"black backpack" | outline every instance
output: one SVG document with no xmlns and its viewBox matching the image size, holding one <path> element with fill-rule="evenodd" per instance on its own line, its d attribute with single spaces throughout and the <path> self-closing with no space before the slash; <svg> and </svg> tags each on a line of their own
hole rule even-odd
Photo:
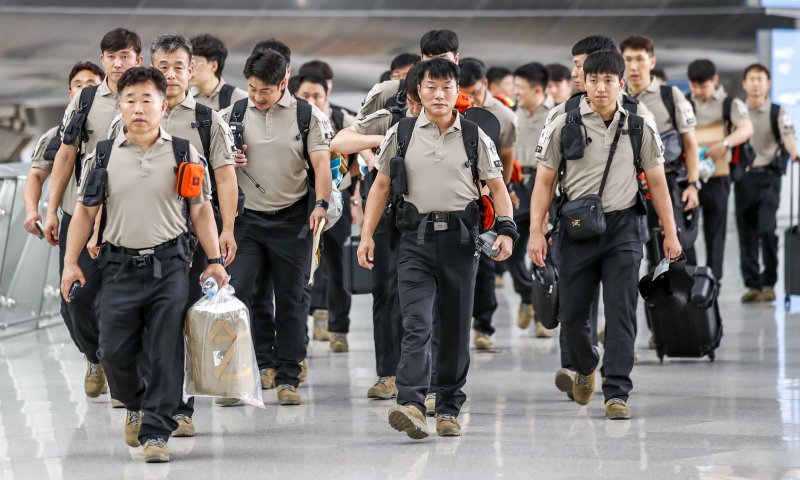
<svg viewBox="0 0 800 480">
<path fill-rule="evenodd" d="M 779 118 L 781 106 L 773 103 L 770 107 L 770 124 L 772 133 L 779 146 L 772 163 L 770 167 L 782 175 L 786 173 L 787 165 L 790 155 L 785 146 L 782 139 L 779 126 Z"/>
<path fill-rule="evenodd" d="M 63 131 L 63 143 L 80 147 L 82 143 L 88 141 L 89 135 L 85 127 L 86 120 L 91 109 L 98 87 L 98 85 L 83 88 L 79 97 L 78 108 L 75 114 Z M 75 162 L 74 169 L 76 180 L 79 186 L 82 173 L 82 163 L 81 158 L 86 152 L 79 152 Z"/>
<path fill-rule="evenodd" d="M 397 92 L 387 100 L 383 107 L 391 113 L 393 117 L 391 124 L 392 126 L 400 121 L 401 119 L 406 117 L 407 106 L 406 85 L 406 79 L 400 80 Z"/>
<path fill-rule="evenodd" d="M 107 167 L 114 142 L 114 138 L 98 142 L 95 152 L 95 166 L 85 187 L 84 200 L 89 195 L 94 200 L 86 205 L 91 206 L 103 205 L 100 225 L 98 231 L 98 244 L 102 243 L 107 219 L 107 211 L 105 207 L 107 196 Z M 173 152 L 176 164 L 175 170 L 176 174 L 181 163 L 189 161 L 190 144 L 188 140 L 176 137 L 172 137 Z M 184 212 L 188 233 L 193 234 L 193 230 L 190 218 L 190 204 L 186 199 Z M 99 182 L 92 179 L 103 179 Z M 100 186 L 95 183 L 102 183 Z M 105 171 L 100 174 L 100 170 Z M 94 174 L 95 170 L 99 174 Z"/>
<path fill-rule="evenodd" d="M 62 143 L 60 134 L 60 130 L 48 143 L 43 154 L 43 159 L 50 162 L 54 161 L 58 150 L 59 150 Z"/>
<path fill-rule="evenodd" d="M 219 109 L 221 110 L 226 108 L 230 106 L 233 92 L 235 91 L 235 86 L 228 84 L 224 84 L 221 88 L 219 95 Z"/>
</svg>

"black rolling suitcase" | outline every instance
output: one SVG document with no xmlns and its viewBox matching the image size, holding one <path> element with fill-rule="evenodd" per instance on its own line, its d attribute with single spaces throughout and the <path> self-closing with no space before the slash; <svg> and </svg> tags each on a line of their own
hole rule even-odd
<svg viewBox="0 0 800 480">
<path fill-rule="evenodd" d="M 800 225 L 800 221 L 795 222 L 794 188 L 794 183 L 795 169 L 794 162 L 791 162 L 790 179 L 790 225 L 784 234 L 784 270 L 785 292 L 785 303 L 784 305 L 787 310 L 791 307 L 791 295 L 800 295 Z M 798 207 L 798 214 L 800 214 L 800 207 Z"/>
<path fill-rule="evenodd" d="M 640 290 L 645 300 L 645 308 L 659 359 L 663 362 L 664 356 L 677 357 L 703 357 L 707 355 L 713 363 L 716 351 L 721 341 L 723 329 L 717 300 L 718 284 L 710 268 L 703 266 L 687 266 L 684 261 L 671 264 L 670 269 L 685 269 L 685 275 L 689 281 L 682 285 L 668 285 L 669 280 L 662 279 L 667 285 L 652 286 L 652 273 L 642 279 L 640 283 Z"/>
<path fill-rule="evenodd" d="M 360 235 L 353 235 L 345 241 L 344 247 L 343 270 L 344 268 L 343 282 L 345 290 L 352 295 L 363 294 L 367 294 L 372 292 L 372 288 L 371 271 L 359 265 L 358 261 L 357 252 L 360 241 Z"/>
</svg>

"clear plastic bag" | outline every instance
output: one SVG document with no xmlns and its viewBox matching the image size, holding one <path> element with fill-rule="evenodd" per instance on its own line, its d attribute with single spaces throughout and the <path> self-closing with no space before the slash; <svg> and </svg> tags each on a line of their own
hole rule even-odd
<svg viewBox="0 0 800 480">
<path fill-rule="evenodd" d="M 249 314 L 245 305 L 235 297 L 233 288 L 228 284 L 211 297 L 205 296 L 188 310 L 185 331 L 186 356 L 185 369 L 184 395 L 236 398 L 248 405 L 264 408 L 260 378 L 251 334 Z"/>
</svg>

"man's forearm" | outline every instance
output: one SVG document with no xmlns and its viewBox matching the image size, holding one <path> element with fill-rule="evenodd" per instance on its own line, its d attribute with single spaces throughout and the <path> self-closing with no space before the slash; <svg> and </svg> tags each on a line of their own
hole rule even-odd
<svg viewBox="0 0 800 480">
<path fill-rule="evenodd" d="M 329 152 L 325 151 L 313 152 L 310 154 L 314 170 L 315 180 L 316 200 L 321 200 L 329 201 L 331 194 L 332 176 L 330 166 L 330 159 Z"/>
<path fill-rule="evenodd" d="M 693 132 L 687 132 L 682 135 L 687 173 L 687 179 L 690 183 L 699 180 L 699 150 L 696 138 Z"/>
<path fill-rule="evenodd" d="M 25 210 L 26 214 L 34 213 L 34 212 L 38 213 L 39 203 L 41 199 L 42 189 L 44 183 L 47 177 L 47 172 L 33 167 L 27 177 L 23 192 Z"/>
<path fill-rule="evenodd" d="M 94 224 L 94 219 L 99 210 L 99 207 L 93 207 L 89 208 L 77 203 L 67 236 L 67 242 L 64 260 L 64 265 L 76 265 L 78 261 L 79 256 L 85 245 L 88 237 Z"/>
<path fill-rule="evenodd" d="M 349 127 L 339 131 L 331 142 L 330 147 L 331 151 L 339 152 L 346 155 L 378 147 L 382 142 L 384 137 L 379 135 L 365 135 L 357 133 L 353 127 Z"/>
<path fill-rule="evenodd" d="M 72 176 L 77 156 L 77 147 L 62 144 L 57 153 L 54 162 L 51 174 L 50 187 L 50 191 L 47 210 L 51 213 L 56 213 L 58 208 L 62 201 L 64 193 Z"/>
<path fill-rule="evenodd" d="M 385 207 L 391 185 L 387 177 L 382 173 L 378 173 L 376 180 L 371 188 L 367 199 L 362 228 L 362 238 L 371 238 L 373 235 Z M 382 176 L 387 178 L 381 178 Z"/>
<path fill-rule="evenodd" d="M 530 230 L 531 234 L 542 234 L 544 221 L 552 199 L 553 197 L 557 179 L 555 171 L 546 167 L 540 165 L 537 169 L 535 182 L 533 191 L 531 195 L 531 221 Z"/>
<path fill-rule="evenodd" d="M 195 233 L 203 249 L 206 254 L 207 258 L 217 258 L 221 256 L 217 234 L 216 227 L 213 216 L 213 208 L 210 202 L 207 201 L 199 205 L 193 205 L 190 210 L 191 212 L 191 218 Z"/>
<path fill-rule="evenodd" d="M 736 125 L 735 130 L 727 137 L 730 147 L 734 147 L 742 144 L 749 140 L 753 136 L 754 132 L 752 123 L 749 121 L 743 121 Z"/>
<path fill-rule="evenodd" d="M 499 151 L 499 156 L 503 166 L 503 178 L 504 184 L 508 184 L 510 182 L 513 169 L 514 153 L 514 148 L 506 148 Z"/>
<path fill-rule="evenodd" d="M 217 192 L 219 203 L 220 213 L 222 220 L 222 230 L 232 232 L 234 228 L 236 213 L 238 202 L 238 183 L 236 177 L 234 165 L 227 165 L 214 171 L 217 185 Z"/>
<path fill-rule="evenodd" d="M 663 231 L 667 234 L 677 234 L 677 230 L 674 218 L 672 204 L 663 170 L 663 165 L 645 172 L 652 203 L 660 220 Z"/>
</svg>

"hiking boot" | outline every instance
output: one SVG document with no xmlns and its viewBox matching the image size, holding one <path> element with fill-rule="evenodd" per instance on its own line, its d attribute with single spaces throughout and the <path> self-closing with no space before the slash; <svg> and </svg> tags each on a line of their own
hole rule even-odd
<svg viewBox="0 0 800 480">
<path fill-rule="evenodd" d="M 386 399 L 395 398 L 398 393 L 396 386 L 396 376 L 391 376 L 389 377 L 380 377 L 375 385 L 370 388 L 368 392 L 368 398 L 375 399 Z"/>
<path fill-rule="evenodd" d="M 587 405 L 591 399 L 594 390 L 595 382 L 595 371 L 588 375 L 583 375 L 576 372 L 572 390 L 574 401 L 581 405 Z"/>
<path fill-rule="evenodd" d="M 548 329 L 538 322 L 536 322 L 534 328 L 535 338 L 552 338 L 555 334 L 555 329 Z"/>
<path fill-rule="evenodd" d="M 494 342 L 491 335 L 486 333 L 480 332 L 476 330 L 473 330 L 473 343 L 474 347 L 478 350 L 490 350 L 494 346 Z"/>
<path fill-rule="evenodd" d="M 308 364 L 307 359 L 304 359 L 300 364 L 300 372 L 298 375 L 298 379 L 300 383 L 302 383 L 306 382 L 308 375 Z M 274 381 L 273 383 L 273 388 L 274 386 Z"/>
<path fill-rule="evenodd" d="M 605 413 L 607 418 L 613 420 L 626 420 L 631 418 L 631 410 L 625 401 L 620 398 L 611 398 L 605 404 Z"/>
<path fill-rule="evenodd" d="M 503 288 L 505 284 L 504 281 L 504 277 L 501 275 L 496 275 L 495 278 L 495 283 L 494 281 L 495 288 Z"/>
<path fill-rule="evenodd" d="M 275 388 L 275 380 L 277 373 L 276 369 L 271 368 L 261 369 L 260 372 L 261 388 L 264 390 L 272 389 Z"/>
<path fill-rule="evenodd" d="M 436 398 L 436 393 L 428 393 L 425 398 L 424 404 L 426 411 L 427 416 L 435 416 Z"/>
<path fill-rule="evenodd" d="M 573 393 L 573 387 L 575 374 L 576 373 L 566 368 L 561 368 L 556 372 L 555 379 L 555 385 L 557 388 L 559 390 L 566 393 L 570 400 L 574 400 Z"/>
<path fill-rule="evenodd" d="M 195 427 L 191 417 L 184 414 L 177 414 L 172 417 L 178 424 L 177 429 L 172 432 L 171 435 L 173 437 L 195 437 Z"/>
<path fill-rule="evenodd" d="M 277 390 L 278 401 L 280 405 L 300 405 L 301 401 L 301 397 L 294 386 L 287 384 L 283 384 L 278 387 Z"/>
<path fill-rule="evenodd" d="M 170 456 L 166 440 L 161 438 L 151 438 L 146 440 L 144 446 L 144 456 L 146 463 L 165 463 L 170 461 Z"/>
<path fill-rule="evenodd" d="M 438 436 L 461 436 L 461 426 L 457 421 L 455 416 L 448 414 L 440 414 L 436 416 L 436 428 Z"/>
<path fill-rule="evenodd" d="M 347 339 L 347 334 L 343 333 L 330 333 L 330 348 L 331 352 L 336 353 L 344 353 L 349 351 L 349 347 Z"/>
<path fill-rule="evenodd" d="M 518 328 L 524 330 L 528 328 L 533 320 L 534 316 L 534 310 L 532 304 L 521 303 L 519 309 L 517 319 L 517 324 Z"/>
<path fill-rule="evenodd" d="M 328 326 L 329 314 L 327 310 L 315 310 L 313 313 L 313 340 L 318 341 L 328 341 L 330 338 L 330 334 L 328 330 Z"/>
<path fill-rule="evenodd" d="M 648 340 L 648 348 L 651 350 L 655 350 L 656 348 L 656 343 L 653 335 L 651 334 Z"/>
<path fill-rule="evenodd" d="M 776 295 L 774 289 L 770 287 L 765 287 L 761 290 L 758 301 L 763 302 L 772 302 L 776 300 Z"/>
<path fill-rule="evenodd" d="M 128 446 L 133 447 L 138 447 L 141 445 L 138 438 L 142 420 L 140 411 L 136 411 L 128 410 L 126 414 L 126 420 L 124 430 L 125 441 Z"/>
<path fill-rule="evenodd" d="M 125 408 L 125 405 L 120 401 L 112 397 L 110 400 L 112 408 L 117 409 L 121 408 Z"/>
<path fill-rule="evenodd" d="M 102 366 L 98 364 L 94 364 L 88 361 L 87 360 L 87 365 L 84 383 L 84 388 L 86 396 L 92 398 L 96 398 L 103 393 L 106 387 L 106 378 Z"/>
<path fill-rule="evenodd" d="M 215 399 L 215 404 L 222 407 L 228 407 L 237 405 L 241 402 L 238 398 L 228 397 L 219 397 Z"/>
<path fill-rule="evenodd" d="M 389 423 L 391 427 L 400 432 L 405 432 L 411 439 L 421 439 L 428 436 L 427 422 L 421 411 L 416 407 L 409 405 L 395 405 L 390 408 L 388 414 Z"/>
<path fill-rule="evenodd" d="M 741 303 L 754 303 L 760 301 L 761 297 L 761 290 L 751 288 L 741 296 Z"/>
</svg>

